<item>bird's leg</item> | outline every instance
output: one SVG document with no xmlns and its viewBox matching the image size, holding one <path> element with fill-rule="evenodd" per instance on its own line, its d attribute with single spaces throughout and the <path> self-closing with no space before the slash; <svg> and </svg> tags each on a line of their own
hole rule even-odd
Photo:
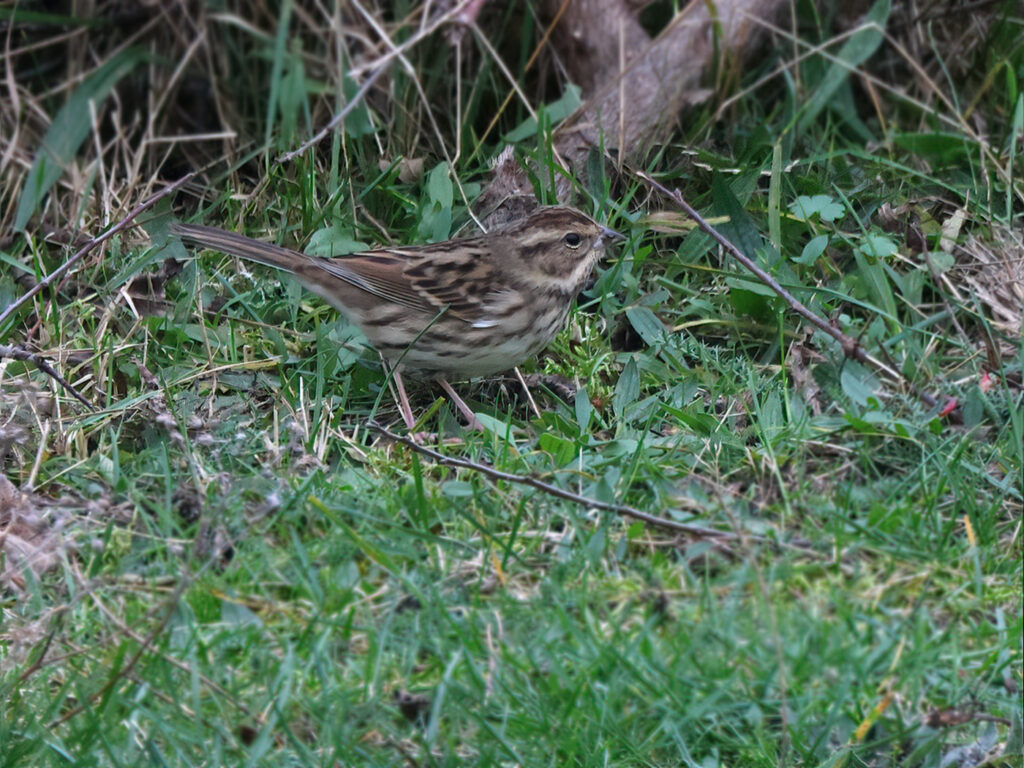
<svg viewBox="0 0 1024 768">
<path fill-rule="evenodd" d="M 467 421 L 469 428 L 478 431 L 483 431 L 485 430 L 473 411 L 461 398 L 444 378 L 439 378 L 438 382 L 442 388 L 454 404 L 457 409 L 464 417 Z"/>
<path fill-rule="evenodd" d="M 405 389 L 403 380 L 397 368 L 390 368 L 392 378 L 397 395 L 396 400 L 404 423 L 411 434 L 416 424 Z M 469 428 L 479 431 L 483 431 L 483 427 L 472 410 L 462 399 L 445 379 L 440 378 L 439 383 L 456 408 L 463 416 L 467 420 Z M 416 433 L 411 436 L 418 442 L 433 437 L 429 433 Z"/>
</svg>

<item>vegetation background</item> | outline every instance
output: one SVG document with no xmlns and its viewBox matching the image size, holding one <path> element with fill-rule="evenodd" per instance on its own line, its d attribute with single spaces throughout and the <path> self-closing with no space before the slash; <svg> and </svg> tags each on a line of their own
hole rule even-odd
<svg viewBox="0 0 1024 768">
<path fill-rule="evenodd" d="M 786 19 L 745 62 L 722 47 L 704 72 L 707 89 L 680 118 L 670 138 L 626 155 L 593 152 L 568 201 L 629 235 L 580 300 L 566 333 L 526 369 L 538 416 L 513 378 L 460 385 L 488 429 L 468 434 L 429 385 L 414 391 L 422 427 L 447 438 L 435 450 L 471 464 L 452 468 L 370 430 L 368 423 L 401 424 L 376 357 L 338 314 L 275 273 L 165 241 L 157 214 L 95 249 L 52 285 L 0 320 L 0 544 L 3 548 L 0 641 L 0 765 L 9 766 L 416 766 L 1022 765 L 1022 274 L 1024 270 L 1024 25 L 1019 2 L 841 4 L 795 0 Z M 318 253 L 437 240 L 472 231 L 469 207 L 491 179 L 490 163 L 507 147 L 538 198 L 551 203 L 562 177 L 552 156 L 553 131 L 584 101 L 537 3 L 486 3 L 468 25 L 431 24 L 452 7 L 440 2 L 96 2 L 0 3 L 5 96 L 0 101 L 0 312 L 167 182 L 198 171 L 175 201 L 177 214 Z M 637 176 L 641 170 L 680 192 L 801 299 L 902 375 L 899 381 L 846 359 Z M 483 472 L 487 466 L 619 508 L 628 505 L 720 535 L 681 534 Z M 629 4 L 651 36 L 663 32 L 684 9 L 666 1 Z M 97 409 L 88 411 L 18 351 L 40 352 Z M 281 160 L 351 102 L 343 127 L 294 160 Z"/>
</svg>

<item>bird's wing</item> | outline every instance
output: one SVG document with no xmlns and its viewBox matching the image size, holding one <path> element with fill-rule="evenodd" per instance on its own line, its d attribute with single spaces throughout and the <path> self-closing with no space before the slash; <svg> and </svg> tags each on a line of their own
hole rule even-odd
<svg viewBox="0 0 1024 768">
<path fill-rule="evenodd" d="M 440 311 L 482 328 L 493 325 L 490 309 L 501 302 L 500 297 L 506 292 L 502 276 L 486 246 L 476 240 L 446 242 L 420 248 L 398 248 L 359 253 L 333 259 L 324 259 L 319 267 L 361 289 L 386 300 L 423 312 L 436 313 Z"/>
<path fill-rule="evenodd" d="M 415 289 L 435 305 L 447 306 L 449 313 L 472 324 L 478 324 L 485 320 L 493 295 L 504 287 L 503 277 L 496 265 L 491 249 L 477 241 L 470 241 L 457 248 L 445 248 L 424 252 L 416 262 L 407 267 L 406 273 Z"/>
<path fill-rule="evenodd" d="M 405 255 L 391 250 L 380 250 L 332 258 L 310 258 L 309 264 L 316 269 L 322 270 L 352 286 L 388 302 L 404 306 L 419 312 L 435 313 L 441 308 L 418 292 L 404 273 L 409 261 Z"/>
</svg>

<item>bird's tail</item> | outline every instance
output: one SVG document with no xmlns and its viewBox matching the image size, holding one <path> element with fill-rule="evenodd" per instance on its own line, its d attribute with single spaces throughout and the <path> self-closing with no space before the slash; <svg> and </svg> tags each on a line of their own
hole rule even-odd
<svg viewBox="0 0 1024 768">
<path fill-rule="evenodd" d="M 192 244 L 256 262 L 293 273 L 305 263 L 309 261 L 309 257 L 295 251 L 272 244 L 252 239 L 231 231 L 201 225 L 173 222 L 170 226 L 171 233 Z"/>
</svg>

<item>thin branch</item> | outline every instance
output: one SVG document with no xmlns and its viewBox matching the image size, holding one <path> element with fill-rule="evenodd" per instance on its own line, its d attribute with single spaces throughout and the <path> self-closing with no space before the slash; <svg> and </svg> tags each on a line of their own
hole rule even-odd
<svg viewBox="0 0 1024 768">
<path fill-rule="evenodd" d="M 96 411 L 95 406 L 82 395 L 58 372 L 57 372 L 43 356 L 29 351 L 20 346 L 0 345 L 0 359 L 7 358 L 33 364 L 40 370 L 54 380 L 91 411 Z"/>
<path fill-rule="evenodd" d="M 161 199 L 174 192 L 193 177 L 195 173 L 189 173 L 137 206 L 115 225 L 104 233 L 90 240 L 70 258 L 0 313 L 0 329 L 5 321 L 36 295 L 60 278 L 91 251 L 116 234 L 130 227 L 135 219 Z"/>
<path fill-rule="evenodd" d="M 895 380 L 904 382 L 928 407 L 934 407 L 939 403 L 934 396 L 917 388 L 896 370 L 868 354 L 856 339 L 846 334 L 809 309 L 769 274 L 749 258 L 734 244 L 722 235 L 712 226 L 691 206 L 683 198 L 678 190 L 671 191 L 645 173 L 637 171 L 637 176 L 669 198 L 684 210 L 696 223 L 699 228 L 711 237 L 745 267 L 776 293 L 785 300 L 792 309 L 820 330 L 839 342 L 845 356 L 858 361 L 866 363 L 883 372 Z"/>
<path fill-rule="evenodd" d="M 288 162 L 305 153 L 309 148 L 318 143 L 334 130 L 361 102 L 374 83 L 389 69 L 391 62 L 390 56 L 378 66 L 366 79 L 352 98 L 335 116 L 326 126 L 296 149 L 278 156 L 276 163 L 282 163 Z"/>
<path fill-rule="evenodd" d="M 604 502 L 586 497 L 544 482 L 532 476 L 509 473 L 473 461 L 447 456 L 417 443 L 411 438 L 394 433 L 375 421 L 367 423 L 370 429 L 427 457 L 440 464 L 467 469 L 497 480 L 501 480 L 534 488 L 552 496 L 570 501 L 580 505 L 639 520 L 650 525 L 677 531 L 708 539 L 738 539 L 738 534 L 679 522 L 656 516 L 633 507 Z M 770 541 L 764 537 L 749 536 L 759 541 Z"/>
</svg>

